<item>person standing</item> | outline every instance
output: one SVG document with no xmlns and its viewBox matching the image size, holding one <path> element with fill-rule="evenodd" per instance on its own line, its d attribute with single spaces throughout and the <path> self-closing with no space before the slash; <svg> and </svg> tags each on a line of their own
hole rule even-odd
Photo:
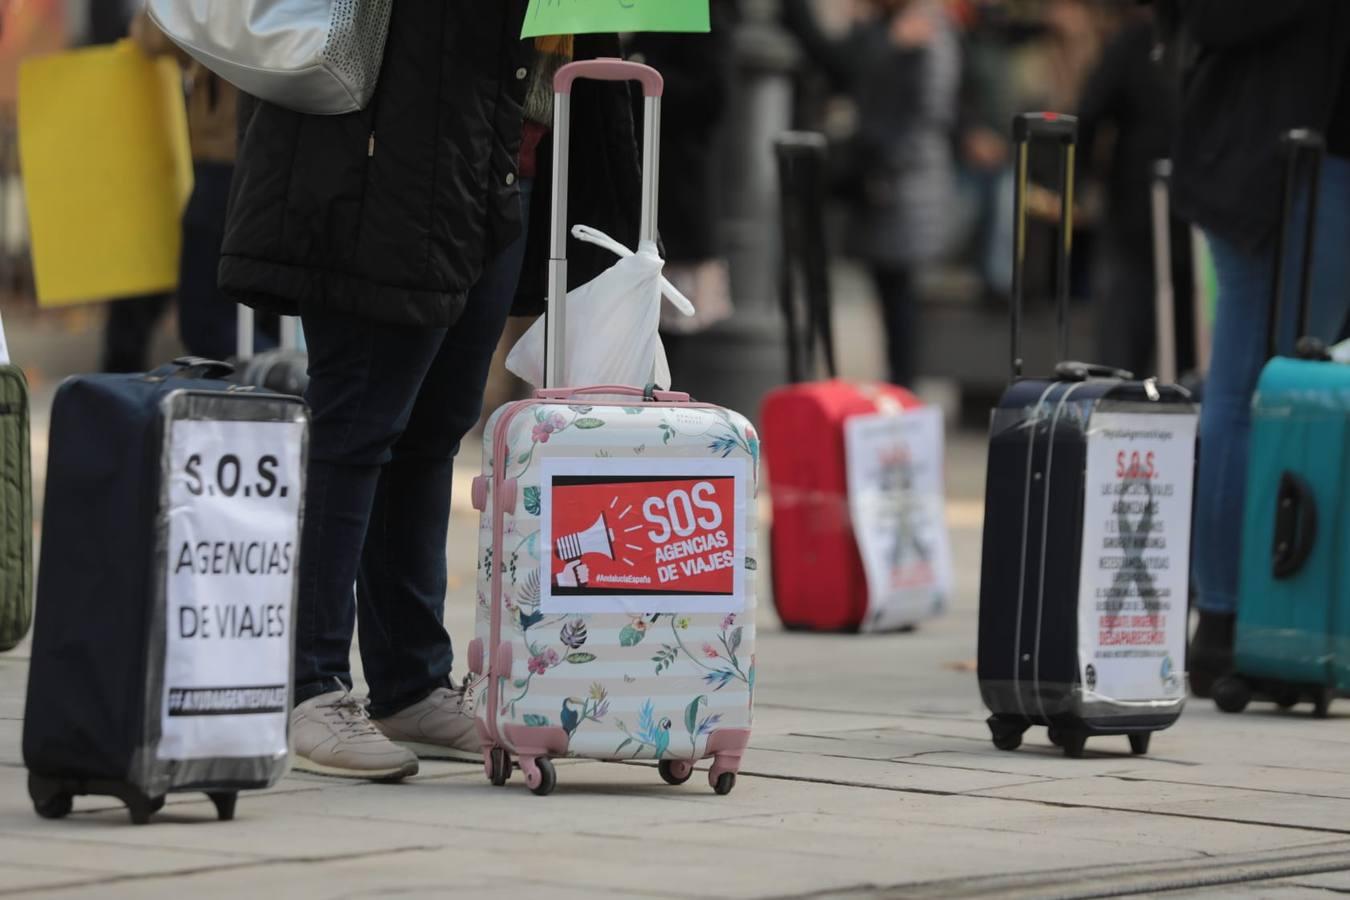
<svg viewBox="0 0 1350 900">
<path fill-rule="evenodd" d="M 1350 304 L 1350 197 L 1350 5 L 1340 0 L 1171 0 L 1164 12 L 1181 27 L 1173 42 L 1183 55 L 1183 95 L 1174 150 L 1174 205 L 1180 215 L 1203 228 L 1214 258 L 1219 287 L 1212 357 L 1201 415 L 1194 549 L 1199 622 L 1190 650 L 1190 680 L 1195 694 L 1208 697 L 1215 679 L 1231 670 L 1239 558 L 1250 428 L 1250 404 L 1266 354 L 1276 234 L 1281 225 L 1282 134 L 1295 127 L 1313 127 L 1325 133 L 1329 151 L 1321 182 L 1311 288 L 1311 333 L 1327 342 L 1338 335 Z M 1297 225 L 1291 228 L 1287 259 L 1300 260 L 1305 236 L 1296 210 Z M 1284 350 L 1292 347 L 1296 311 L 1290 303 L 1280 323 Z M 1285 296 L 1295 296 L 1297 264 L 1288 266 Z"/>
<path fill-rule="evenodd" d="M 869 264 L 882 308 L 885 326 L 890 382 L 911 387 L 915 374 L 918 290 L 915 279 L 920 266 L 937 258 L 950 244 L 955 193 L 952 136 L 957 118 L 961 71 L 959 39 L 941 4 L 930 0 L 868 0 L 856 24 L 842 41 L 832 41 L 822 33 L 805 3 L 795 0 L 787 6 L 787 22 L 797 33 L 807 53 L 826 70 L 837 88 L 851 95 L 858 109 L 858 125 L 850 162 L 855 207 L 848 245 Z"/>
<path fill-rule="evenodd" d="M 342 116 L 309 116 L 243 97 L 241 138 L 219 271 L 226 295 L 265 311 L 301 315 L 309 350 L 310 457 L 299 568 L 293 734 L 296 768 L 343 777 L 396 780 L 417 772 L 419 756 L 481 760 L 480 742 L 464 690 L 450 678 L 454 652 L 443 622 L 453 461 L 461 439 L 478 420 L 488 366 L 520 287 L 523 261 L 547 258 L 523 237 L 546 190 L 542 166 L 539 185 L 521 175 L 523 162 L 543 162 L 547 114 L 534 114 L 528 145 L 521 141 L 526 110 L 546 110 L 553 72 L 574 53 L 570 42 L 553 41 L 545 51 L 519 39 L 526 0 L 401 0 L 394 4 L 378 87 L 366 110 Z M 605 91 L 577 93 L 574 103 L 595 111 L 587 96 L 610 98 L 602 113 L 609 130 L 579 128 L 573 158 L 607 168 L 610 191 L 577 198 L 593 207 L 608 198 L 640 195 L 627 85 L 587 85 Z M 352 695 L 350 655 L 354 629 L 358 631 L 370 705 Z M 630 241 L 634 236 L 598 212 L 591 221 Z M 599 149 L 581 144 L 583 134 L 608 139 Z M 585 256 L 569 276 L 586 277 Z"/>
</svg>

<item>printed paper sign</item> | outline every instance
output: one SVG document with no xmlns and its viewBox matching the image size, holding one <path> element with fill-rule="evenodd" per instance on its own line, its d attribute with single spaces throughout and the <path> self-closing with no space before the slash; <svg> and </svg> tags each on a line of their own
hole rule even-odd
<svg viewBox="0 0 1350 900">
<path fill-rule="evenodd" d="M 639 460 L 545 459 L 541 469 L 542 613 L 580 613 L 739 612 L 744 606 L 746 461 L 739 459 Z"/>
<path fill-rule="evenodd" d="M 844 423 L 850 517 L 867 578 L 869 607 L 862 624 L 863 630 L 885 630 L 908 626 L 943 611 L 952 585 L 951 553 L 945 518 L 943 461 L 943 421 L 940 409 L 923 408 L 895 413 L 851 417 Z"/>
<path fill-rule="evenodd" d="M 1193 415 L 1104 413 L 1092 415 L 1088 440 L 1083 546 L 1079 593 L 1079 655 L 1082 683 L 1087 692 L 1122 701 L 1178 698 L 1183 696 L 1188 605 L 1190 537 L 1197 419 Z"/>
<path fill-rule="evenodd" d="M 710 32 L 709 0 L 531 0 L 525 18 L 521 38 L 549 35 L 596 33 L 656 31 L 661 32 Z"/>
<path fill-rule="evenodd" d="M 291 610 L 299 540 L 298 519 L 302 488 L 301 454 L 303 426 L 297 423 L 178 421 L 171 425 L 166 591 L 166 649 L 162 733 L 157 755 L 162 759 L 273 756 L 287 751 L 292 637 Z"/>
</svg>

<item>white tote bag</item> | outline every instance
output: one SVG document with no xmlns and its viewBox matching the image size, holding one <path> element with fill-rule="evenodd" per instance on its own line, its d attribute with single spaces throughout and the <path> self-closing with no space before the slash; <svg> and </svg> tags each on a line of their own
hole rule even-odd
<svg viewBox="0 0 1350 900">
<path fill-rule="evenodd" d="M 217 75 L 251 95 L 298 112 L 325 115 L 345 114 L 365 108 L 373 95 L 382 62 L 393 0 L 148 0 L 149 17 L 178 46 Z"/>
<path fill-rule="evenodd" d="M 664 391 L 671 386 L 671 373 L 658 332 L 662 296 L 687 317 L 696 312 L 690 301 L 662 276 L 664 264 L 654 243 L 643 242 L 636 253 L 596 229 L 578 224 L 572 231 L 574 238 L 608 249 L 621 258 L 614 266 L 567 295 L 563 382 L 552 387 L 607 385 L 645 386 L 651 382 Z M 506 360 L 505 368 L 536 387 L 544 386 L 545 320 L 541 316 L 512 348 Z"/>
</svg>

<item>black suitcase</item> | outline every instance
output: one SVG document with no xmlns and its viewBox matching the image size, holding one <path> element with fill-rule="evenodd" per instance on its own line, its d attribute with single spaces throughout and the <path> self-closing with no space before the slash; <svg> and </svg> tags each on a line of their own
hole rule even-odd
<svg viewBox="0 0 1350 900">
<path fill-rule="evenodd" d="M 1189 575 L 1190 523 L 1198 412 L 1184 390 L 1090 364 L 1060 362 L 1051 377 L 1022 378 L 1019 351 L 1025 244 L 1027 159 L 1033 139 L 1052 139 L 1061 149 L 1062 230 L 1058 251 L 1059 359 L 1066 355 L 1075 119 L 1048 113 L 1018 116 L 1013 127 L 1017 158 L 1015 262 L 1012 331 L 1013 382 L 993 413 L 987 475 L 980 602 L 978 675 L 995 747 L 1016 750 L 1029 726 L 1048 726 L 1050 739 L 1070 756 L 1081 756 L 1090 735 L 1129 735 L 1133 752 L 1146 753 L 1151 733 L 1169 726 L 1180 716 L 1185 698 L 1184 662 Z"/>
<path fill-rule="evenodd" d="M 76 376 L 60 385 L 52 410 L 36 615 L 23 735 L 30 794 L 39 815 L 57 819 L 70 812 L 74 795 L 103 794 L 122 798 L 136 824 L 146 822 L 170 791 L 208 792 L 222 819 L 231 818 L 238 790 L 268 787 L 285 774 L 292 689 L 292 629 L 308 420 L 302 401 L 228 383 L 229 365 L 185 358 L 149 374 Z"/>
</svg>

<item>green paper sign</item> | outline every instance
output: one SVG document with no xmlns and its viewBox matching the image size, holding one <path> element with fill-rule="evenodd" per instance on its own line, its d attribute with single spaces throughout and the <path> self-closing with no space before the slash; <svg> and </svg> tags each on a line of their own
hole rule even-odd
<svg viewBox="0 0 1350 900">
<path fill-rule="evenodd" d="M 709 0 L 531 0 L 525 18 L 521 38 L 542 36 L 593 33 L 612 33 L 653 31 L 660 32 L 710 32 Z"/>
</svg>

